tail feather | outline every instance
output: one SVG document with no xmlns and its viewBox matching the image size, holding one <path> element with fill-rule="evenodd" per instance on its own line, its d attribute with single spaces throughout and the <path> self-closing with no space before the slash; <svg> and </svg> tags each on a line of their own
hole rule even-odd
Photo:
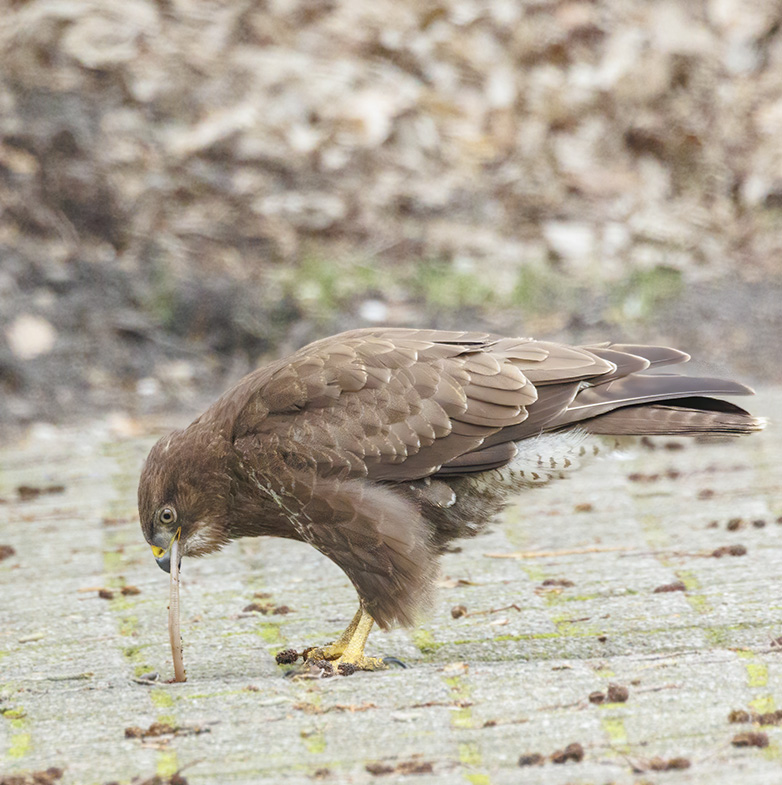
<svg viewBox="0 0 782 785">
<path fill-rule="evenodd" d="M 719 399 L 699 398 L 690 398 L 668 403 L 645 404 L 626 406 L 585 421 L 580 425 L 589 433 L 603 435 L 668 435 L 695 436 L 705 434 L 741 435 L 763 430 L 766 422 L 761 418 L 755 418 L 739 407 Z"/>
<path fill-rule="evenodd" d="M 567 424 L 573 424 L 623 408 L 655 403 L 668 403 L 678 399 L 688 399 L 698 396 L 725 395 L 749 395 L 753 393 L 751 388 L 734 381 L 704 377 L 690 377 L 672 374 L 633 374 L 626 377 L 612 381 L 607 384 L 598 384 L 581 390 L 572 403 L 557 419 L 556 425 L 560 427 Z"/>
</svg>

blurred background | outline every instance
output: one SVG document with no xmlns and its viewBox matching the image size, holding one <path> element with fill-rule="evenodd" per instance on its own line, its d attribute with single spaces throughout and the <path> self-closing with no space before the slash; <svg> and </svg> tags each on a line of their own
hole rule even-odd
<svg viewBox="0 0 782 785">
<path fill-rule="evenodd" d="M 474 328 L 579 342 L 599 340 L 669 341 L 699 356 L 700 369 L 762 382 L 782 382 L 782 3 L 769 0 L 448 0 L 4 0 L 0 28 L 0 427 L 115 410 L 140 415 L 174 409 L 197 411 L 211 396 L 265 360 L 338 330 L 374 324 Z"/>
</svg>

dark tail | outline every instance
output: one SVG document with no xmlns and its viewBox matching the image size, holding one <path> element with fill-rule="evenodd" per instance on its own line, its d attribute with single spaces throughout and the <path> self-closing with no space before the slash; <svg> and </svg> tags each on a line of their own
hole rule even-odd
<svg viewBox="0 0 782 785">
<path fill-rule="evenodd" d="M 766 420 L 754 417 L 739 406 L 710 396 L 717 395 L 752 395 L 754 390 L 737 382 L 716 378 L 632 372 L 623 376 L 615 375 L 581 390 L 557 421 L 557 426 L 578 424 L 590 433 L 606 435 L 673 435 L 694 436 L 704 434 L 740 435 L 763 430 Z M 651 365 L 666 365 L 688 359 L 686 355 L 661 347 L 613 346 L 609 348 L 596 347 L 590 350 L 599 355 L 629 351 L 650 361 Z"/>
</svg>

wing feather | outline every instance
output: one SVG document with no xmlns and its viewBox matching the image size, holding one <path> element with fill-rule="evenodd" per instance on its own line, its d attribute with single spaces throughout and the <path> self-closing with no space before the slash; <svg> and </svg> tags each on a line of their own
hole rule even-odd
<svg viewBox="0 0 782 785">
<path fill-rule="evenodd" d="M 665 347 L 613 344 L 577 347 L 523 338 L 502 338 L 484 333 L 373 328 L 352 331 L 308 345 L 291 356 L 247 376 L 204 416 L 233 416 L 233 439 L 252 436 L 251 443 L 280 450 L 292 466 L 315 465 L 319 473 L 402 482 L 437 473 L 456 474 L 502 466 L 515 453 L 513 443 L 543 431 L 584 423 L 624 407 L 708 394 L 745 394 L 749 389 L 733 382 L 644 373 L 651 366 L 686 361 L 686 354 Z M 632 429 L 640 414 L 630 413 L 591 428 L 618 427 Z"/>
</svg>

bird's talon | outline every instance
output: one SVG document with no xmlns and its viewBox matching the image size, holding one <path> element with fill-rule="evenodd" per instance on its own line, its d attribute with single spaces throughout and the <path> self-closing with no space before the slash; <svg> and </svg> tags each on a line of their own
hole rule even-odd
<svg viewBox="0 0 782 785">
<path fill-rule="evenodd" d="M 338 659 L 342 654 L 344 650 L 344 646 L 340 646 L 334 642 L 321 646 L 309 647 L 303 650 L 301 655 L 304 660 L 323 660 L 332 661 Z"/>
<path fill-rule="evenodd" d="M 357 671 L 375 671 L 388 669 L 388 667 L 383 658 L 362 656 L 358 657 L 334 662 L 338 672 L 342 675 L 351 675 Z"/>
<path fill-rule="evenodd" d="M 387 666 L 393 665 L 399 667 L 403 669 L 407 669 L 407 666 L 404 662 L 397 658 L 392 656 L 386 656 L 382 658 L 382 662 Z"/>
</svg>

